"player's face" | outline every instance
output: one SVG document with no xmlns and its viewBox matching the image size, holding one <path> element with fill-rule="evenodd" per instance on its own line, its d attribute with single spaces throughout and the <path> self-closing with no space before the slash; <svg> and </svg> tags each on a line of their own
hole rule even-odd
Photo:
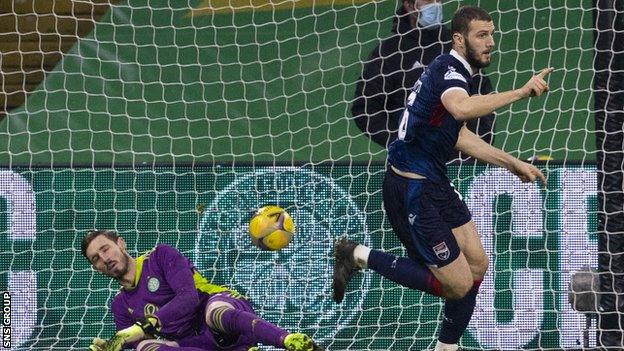
<svg viewBox="0 0 624 351">
<path fill-rule="evenodd" d="M 491 54 L 494 48 L 495 44 L 493 36 L 494 30 L 494 26 L 493 22 L 475 20 L 470 23 L 470 30 L 465 38 L 466 54 L 466 59 L 472 67 L 479 69 L 489 66 L 491 62 Z"/>
<path fill-rule="evenodd" d="M 89 260 L 97 271 L 110 277 L 118 280 L 122 279 L 129 269 L 129 257 L 125 249 L 125 244 L 120 237 L 116 243 L 102 234 L 93 239 L 87 248 L 86 253 Z"/>
</svg>

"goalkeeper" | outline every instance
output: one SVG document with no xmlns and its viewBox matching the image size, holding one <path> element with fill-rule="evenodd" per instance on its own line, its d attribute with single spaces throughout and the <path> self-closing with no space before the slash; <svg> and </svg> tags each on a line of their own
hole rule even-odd
<svg viewBox="0 0 624 351">
<path fill-rule="evenodd" d="M 257 316 L 248 300 L 236 292 L 225 287 L 210 284 L 179 251 L 162 243 L 149 252 L 136 258 L 129 255 L 123 238 L 113 231 L 89 231 L 81 241 L 81 250 L 95 270 L 118 281 L 121 286 L 120 292 L 114 297 L 111 307 L 117 332 L 110 340 L 95 339 L 90 347 L 91 351 L 116 351 L 126 348 L 134 348 L 138 351 L 243 351 L 254 350 L 258 342 L 292 351 L 313 351 L 322 350 L 309 336 L 299 333 L 291 333 L 268 322 Z"/>
</svg>

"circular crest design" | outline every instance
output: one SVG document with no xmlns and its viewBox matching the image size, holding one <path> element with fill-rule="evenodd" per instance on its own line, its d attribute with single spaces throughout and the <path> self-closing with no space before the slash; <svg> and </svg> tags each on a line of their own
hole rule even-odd
<svg viewBox="0 0 624 351">
<path fill-rule="evenodd" d="M 369 274 L 362 274 L 350 284 L 349 293 L 341 305 L 332 300 L 331 280 L 333 269 L 333 243 L 338 237 L 345 235 L 364 244 L 370 244 L 365 214 L 346 191 L 330 178 L 309 170 L 292 167 L 271 167 L 234 175 L 229 185 L 219 192 L 202 217 L 199 234 L 196 243 L 194 261 L 204 276 L 216 284 L 224 284 L 249 297 L 259 315 L 266 319 L 292 331 L 306 332 L 318 339 L 331 338 L 343 327 L 348 325 L 359 313 L 370 284 Z M 279 251 L 263 251 L 254 246 L 248 233 L 248 223 L 256 209 L 266 205 L 279 205 L 293 216 L 296 228 L 293 240 L 289 246 Z"/>
</svg>

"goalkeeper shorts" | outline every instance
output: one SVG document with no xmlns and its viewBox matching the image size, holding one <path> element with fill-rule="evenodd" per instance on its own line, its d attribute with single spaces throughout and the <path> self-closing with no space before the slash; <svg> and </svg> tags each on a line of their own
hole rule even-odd
<svg viewBox="0 0 624 351">
<path fill-rule="evenodd" d="M 191 336 L 177 341 L 180 347 L 193 347 L 206 350 L 233 351 L 246 351 L 251 347 L 256 345 L 249 337 L 242 335 L 222 335 L 210 329 L 205 322 L 205 311 L 202 315 L 202 325 L 199 329 L 197 335 Z M 211 303 L 217 301 L 225 302 L 231 305 L 236 309 L 256 314 L 251 304 L 247 299 L 240 297 L 236 297 L 227 292 L 223 292 L 209 296 L 206 302 L 206 307 Z"/>
</svg>

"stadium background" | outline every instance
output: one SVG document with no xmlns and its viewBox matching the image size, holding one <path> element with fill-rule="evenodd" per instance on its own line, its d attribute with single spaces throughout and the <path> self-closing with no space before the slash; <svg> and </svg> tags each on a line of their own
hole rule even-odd
<svg viewBox="0 0 624 351">
<path fill-rule="evenodd" d="M 338 2 L 255 11 L 206 11 L 204 2 L 132 1 L 116 4 L 87 37 L 81 39 L 29 97 L 25 107 L 12 111 L 1 123 L 0 164 L 27 179 L 36 195 L 36 238 L 12 240 L 8 215 L 0 224 L 7 235 L 0 238 L 0 290 L 5 290 L 10 272 L 34 270 L 37 284 L 36 322 L 22 349 L 66 349 L 86 346 L 91 337 L 112 333 L 111 318 L 105 307 L 115 285 L 93 273 L 77 251 L 82 231 L 91 228 L 115 228 L 127 237 L 135 253 L 145 251 L 158 242 L 167 242 L 194 256 L 201 218 L 194 209 L 198 203 L 210 204 L 234 177 L 271 164 L 303 166 L 336 181 L 365 215 L 373 246 L 401 253 L 382 217 L 379 189 L 386 152 L 364 137 L 350 120 L 349 106 L 362 62 L 379 39 L 388 36 L 395 2 Z M 501 196 L 496 203 L 497 262 L 496 320 L 503 324 L 514 319 L 512 274 L 516 269 L 545 268 L 543 322 L 537 334 L 522 347 L 561 347 L 559 311 L 564 301 L 558 282 L 563 279 L 560 262 L 562 217 L 575 214 L 561 208 L 561 172 L 579 166 L 591 172 L 595 157 L 591 118 L 592 24 L 589 1 L 504 2 L 485 8 L 493 12 L 499 49 L 489 73 L 497 90 L 505 90 L 524 82 L 536 70 L 549 65 L 557 68 L 549 80 L 554 91 L 544 98 L 519 103 L 498 115 L 495 144 L 522 158 L 545 153 L 564 164 L 550 167 L 551 185 L 541 193 L 545 206 L 535 216 L 544 218 L 544 237 L 513 240 L 512 196 Z M 440 309 L 439 301 L 371 277 L 369 294 L 360 306 L 352 306 L 359 316 L 346 322 L 333 338 L 332 349 L 370 349 L 415 350 L 425 348 L 433 338 Z M 484 173 L 483 167 L 464 166 L 450 169 L 464 195 L 474 178 Z M 589 200 L 587 221 L 578 225 L 589 233 L 595 230 L 595 201 Z M 282 321 L 313 333 L 320 325 Z M 447 1 L 444 9 L 447 19 L 459 2 Z M 0 202 L 4 213 L 11 213 L 11 202 Z M 348 219 L 347 209 L 336 221 Z M 480 345 L 469 337 L 468 346 Z M 331 242 L 331 237 L 316 240 Z"/>
</svg>

